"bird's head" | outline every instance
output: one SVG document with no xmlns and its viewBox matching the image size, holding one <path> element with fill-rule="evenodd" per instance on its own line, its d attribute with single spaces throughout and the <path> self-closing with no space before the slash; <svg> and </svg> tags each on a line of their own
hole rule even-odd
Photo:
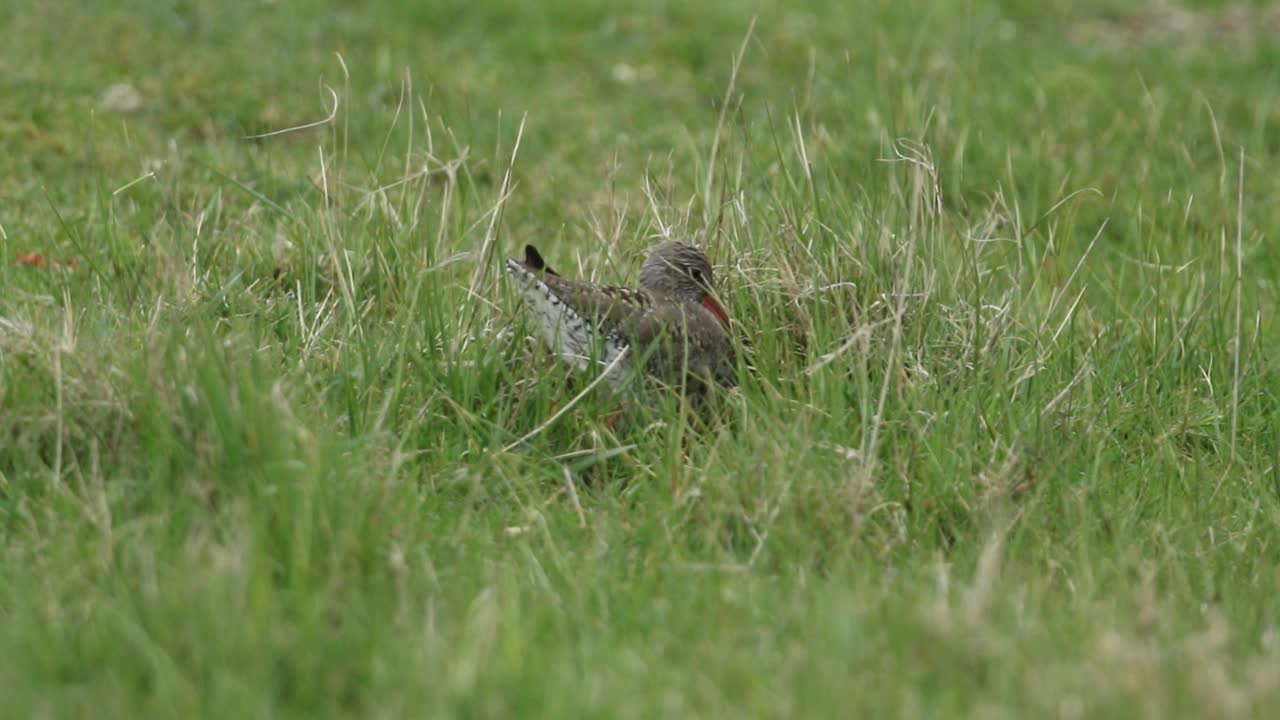
<svg viewBox="0 0 1280 720">
<path fill-rule="evenodd" d="M 640 286 L 654 293 L 682 301 L 701 305 L 713 314 L 727 328 L 730 322 L 727 314 L 713 295 L 713 273 L 709 260 L 703 251 L 695 245 L 679 241 L 667 241 L 656 247 L 641 267 L 639 278 Z"/>
</svg>

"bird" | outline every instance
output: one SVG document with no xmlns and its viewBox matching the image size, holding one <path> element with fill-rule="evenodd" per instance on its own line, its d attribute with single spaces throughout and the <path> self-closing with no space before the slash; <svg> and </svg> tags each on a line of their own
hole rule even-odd
<svg viewBox="0 0 1280 720">
<path fill-rule="evenodd" d="M 526 245 L 524 261 L 507 258 L 506 269 L 515 281 L 549 348 L 561 359 L 582 372 L 595 364 L 612 369 L 609 380 L 614 392 L 623 392 L 638 368 L 641 379 L 684 390 L 687 396 L 704 399 L 713 387 L 731 388 L 736 385 L 734 347 L 731 339 L 729 316 L 713 294 L 713 271 L 705 252 L 693 244 L 675 240 L 661 243 L 652 250 L 640 269 L 637 288 L 613 286 L 564 277 L 549 266 L 534 245 Z"/>
</svg>

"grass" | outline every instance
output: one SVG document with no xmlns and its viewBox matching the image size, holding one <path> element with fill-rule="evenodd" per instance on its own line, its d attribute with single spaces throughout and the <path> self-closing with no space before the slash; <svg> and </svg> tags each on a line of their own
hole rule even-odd
<svg viewBox="0 0 1280 720">
<path fill-rule="evenodd" d="M 0 9 L 0 519 L 0 713 L 7 717 L 863 716 L 1264 717 L 1280 711 L 1278 406 L 1274 174 L 1280 135 L 1271 3 L 988 2 L 648 3 L 559 2 L 327 4 L 52 2 Z M 584 386 L 539 348 L 500 262 L 535 241 L 555 267 L 615 282 L 631 280 L 647 247 L 664 234 L 705 242 L 754 364 L 712 428 L 683 423 L 674 404 L 657 425 L 610 431 L 608 398 L 593 392 L 548 424 Z M 124 113 L 101 105 L 104 91 L 128 82 L 142 102 Z M 337 96 L 334 119 L 310 130 L 245 138 L 324 119 Z"/>
</svg>

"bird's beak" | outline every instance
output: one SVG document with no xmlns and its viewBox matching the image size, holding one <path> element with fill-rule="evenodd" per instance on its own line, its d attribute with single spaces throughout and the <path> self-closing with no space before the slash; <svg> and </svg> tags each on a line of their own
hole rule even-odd
<svg viewBox="0 0 1280 720">
<path fill-rule="evenodd" d="M 721 305 L 709 294 L 704 294 L 701 302 L 702 306 L 716 316 L 726 330 L 730 325 L 729 317 Z"/>
</svg>

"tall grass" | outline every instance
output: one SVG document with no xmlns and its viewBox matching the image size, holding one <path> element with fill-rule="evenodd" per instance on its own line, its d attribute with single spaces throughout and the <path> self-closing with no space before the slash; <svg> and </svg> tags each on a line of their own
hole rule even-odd
<svg viewBox="0 0 1280 720">
<path fill-rule="evenodd" d="M 0 140 L 6 253 L 39 252 L 45 264 L 0 264 L 0 649 L 0 706 L 5 716 L 780 716 L 853 714 L 1258 717 L 1277 704 L 1276 437 L 1273 297 L 1278 265 L 1270 248 L 1273 91 L 1265 48 L 1221 39 L 1232 10 L 1187 10 L 1213 32 L 1115 44 L 1097 34 L 1149 16 L 1102 4 L 1028 8 L 1019 3 L 869 4 L 812 11 L 719 4 L 619 9 L 589 3 L 460 8 L 453 24 L 429 8 L 99 8 L 82 20 L 66 6 L 11 11 L 5 66 L 26 49 L 33 59 L 0 128 L 25 128 L 27 141 Z M 615 402 L 545 352 L 500 266 L 531 240 L 561 272 L 630 283 L 649 245 L 670 236 L 707 246 L 742 349 L 741 383 L 708 423 L 690 419 L 673 397 L 643 423 L 611 426 Z M 152 104 L 124 118 L 87 109 L 102 82 L 103 27 L 122 39 L 109 67 L 130 77 Z M 73 42 L 64 57 L 39 44 L 55 25 Z"/>
</svg>

